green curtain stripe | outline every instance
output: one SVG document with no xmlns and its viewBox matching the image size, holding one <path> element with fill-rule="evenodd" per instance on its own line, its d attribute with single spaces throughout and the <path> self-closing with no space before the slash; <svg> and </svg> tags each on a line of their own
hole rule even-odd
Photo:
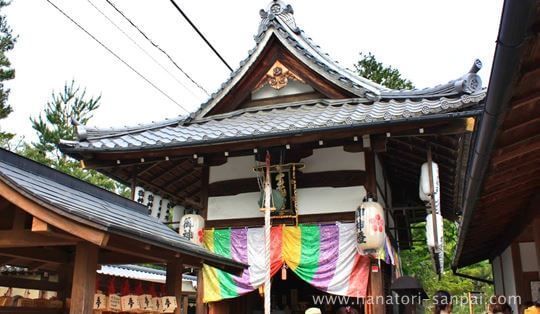
<svg viewBox="0 0 540 314">
<path fill-rule="evenodd" d="M 231 258 L 231 247 L 230 249 L 231 241 L 231 229 L 221 229 L 219 230 L 214 230 L 214 249 L 215 253 L 225 257 Z M 238 296 L 236 286 L 231 274 L 225 272 L 220 270 L 217 270 L 219 280 L 220 292 L 222 298 L 230 298 Z"/>
<path fill-rule="evenodd" d="M 296 272 L 299 277 L 306 281 L 310 283 L 313 277 L 317 271 L 318 267 L 320 249 L 320 230 L 319 226 L 315 225 L 300 225 L 301 233 L 301 254 L 299 267 L 296 268 Z"/>
</svg>

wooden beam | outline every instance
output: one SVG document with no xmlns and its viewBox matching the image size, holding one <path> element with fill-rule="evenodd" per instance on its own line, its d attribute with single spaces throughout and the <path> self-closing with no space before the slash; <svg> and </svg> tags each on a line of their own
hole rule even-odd
<svg viewBox="0 0 540 314">
<path fill-rule="evenodd" d="M 39 232 L 48 233 L 52 231 L 49 225 L 43 221 L 35 217 L 33 217 L 32 222 L 31 232 Z"/>
<path fill-rule="evenodd" d="M 166 279 L 166 283 L 165 283 L 168 296 L 175 296 L 177 303 L 177 307 L 174 313 L 177 314 L 181 314 L 182 298 L 182 280 L 183 266 L 180 260 L 176 260 L 167 262 Z"/>
<path fill-rule="evenodd" d="M 297 188 L 330 187 L 339 187 L 360 186 L 365 184 L 366 176 L 366 172 L 361 170 L 343 170 L 339 171 L 331 171 L 311 173 L 307 173 L 297 172 Z M 246 178 L 242 179 L 237 179 L 215 182 L 209 184 L 209 195 L 214 197 L 219 196 L 234 195 L 242 193 L 257 192 L 260 190 L 256 178 Z"/>
<path fill-rule="evenodd" d="M 96 275 L 99 247 L 87 242 L 83 242 L 78 244 L 77 245 L 74 265 L 73 280 L 74 284 L 71 293 L 71 297 L 70 314 L 93 314 L 93 299 L 95 291 L 95 285 Z"/>
<path fill-rule="evenodd" d="M 56 213 L 22 194 L 4 182 L 0 181 L 0 194 L 10 202 L 32 216 L 36 217 L 46 223 L 68 233 L 97 245 L 101 245 L 105 244 L 108 238 L 107 233 L 99 228 L 104 228 L 87 220 L 84 224 L 83 224 Z"/>
<path fill-rule="evenodd" d="M 0 275 L 0 286 L 7 287 L 26 289 L 30 289 L 50 291 L 56 291 L 60 290 L 60 285 L 56 282 L 47 281 L 43 280 L 37 280 L 22 278 L 15 276 L 8 276 Z"/>
<path fill-rule="evenodd" d="M 0 256 L 7 256 L 13 258 L 31 260 L 49 263 L 55 263 L 62 264 L 70 262 L 72 256 L 64 250 L 57 248 L 47 247 L 49 248 L 41 248 L 37 250 L 34 248 L 4 248 L 0 249 Z"/>
<path fill-rule="evenodd" d="M 81 239 L 74 238 L 70 239 L 62 238 L 35 233 L 31 231 L 21 230 L 23 231 L 0 231 L 0 248 L 8 248 L 29 247 L 52 246 L 58 246 L 75 245 Z"/>
<path fill-rule="evenodd" d="M 519 158 L 528 153 L 534 152 L 540 150 L 540 134 L 539 134 L 532 137 L 525 139 L 519 141 L 507 146 L 501 148 L 497 150 L 493 153 L 492 164 L 493 167 L 496 167 L 504 162 Z"/>
</svg>

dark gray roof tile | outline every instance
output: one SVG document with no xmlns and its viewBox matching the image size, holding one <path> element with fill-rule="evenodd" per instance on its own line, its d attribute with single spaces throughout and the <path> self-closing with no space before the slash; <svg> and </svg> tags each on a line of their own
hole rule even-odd
<svg viewBox="0 0 540 314">
<path fill-rule="evenodd" d="M 211 263 L 217 262 L 232 265 L 236 268 L 241 268 L 240 264 L 208 252 L 207 250 L 188 241 L 153 217 L 148 215 L 146 207 L 82 181 L 2 149 L 0 149 L 0 180 L 11 186 L 20 192 L 59 214 L 93 226 L 99 226 L 108 232 L 118 234 L 144 242 L 161 246 L 186 254 L 201 258 Z M 106 141 L 111 145 L 112 141 Z"/>
</svg>

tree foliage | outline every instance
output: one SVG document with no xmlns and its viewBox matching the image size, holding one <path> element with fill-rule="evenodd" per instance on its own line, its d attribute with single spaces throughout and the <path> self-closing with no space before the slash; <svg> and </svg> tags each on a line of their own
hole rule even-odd
<svg viewBox="0 0 540 314">
<path fill-rule="evenodd" d="M 58 148 L 61 139 L 75 139 L 75 130 L 72 124 L 72 119 L 82 124 L 86 124 L 92 117 L 94 113 L 99 107 L 99 103 L 100 97 L 87 97 L 86 90 L 79 87 L 72 81 L 70 84 L 66 84 L 61 92 L 53 92 L 42 113 L 36 117 L 30 117 L 32 128 L 36 131 L 37 141 L 25 144 L 21 152 L 25 156 L 46 165 L 73 176 L 98 186 L 123 195 L 128 196 L 128 190 L 125 186 L 121 185 L 104 175 L 94 170 L 82 169 L 79 162 L 63 154 Z"/>
<path fill-rule="evenodd" d="M 458 235 L 458 229 L 455 223 L 445 220 L 444 223 L 444 239 L 445 267 L 440 281 L 435 273 L 432 259 L 426 245 L 425 223 L 420 223 L 413 225 L 411 232 L 413 239 L 421 243 L 408 250 L 401 251 L 401 255 L 403 270 L 406 275 L 413 276 L 422 282 L 424 288 L 429 296 L 433 296 L 437 290 L 446 290 L 455 296 L 464 297 L 470 292 L 480 292 L 484 293 L 484 299 L 492 295 L 493 291 L 492 286 L 481 282 L 463 278 L 453 275 L 450 265 L 456 248 Z M 486 261 L 460 269 L 460 272 L 476 277 L 486 279 L 492 279 L 491 265 Z M 469 313 L 468 307 L 457 304 L 455 306 L 454 313 Z M 476 309 L 485 311 L 485 307 L 477 306 Z"/>
<path fill-rule="evenodd" d="M 370 53 L 366 54 L 360 53 L 361 58 L 355 65 L 355 69 L 360 76 L 368 79 L 392 89 L 410 89 L 414 88 L 412 82 L 402 77 L 400 71 L 390 66 L 386 66 L 381 62 L 377 61 L 374 55 Z"/>
<path fill-rule="evenodd" d="M 6 54 L 8 51 L 13 50 L 16 39 L 13 35 L 11 29 L 7 23 L 6 15 L 0 14 L 0 120 L 4 119 L 13 111 L 12 107 L 8 104 L 9 89 L 5 87 L 4 82 L 13 79 L 15 75 L 15 70 L 11 68 L 11 64 Z M 14 134 L 3 131 L 0 128 L 0 147 L 5 147 L 8 141 L 14 137 Z M 0 0 L 0 11 L 6 7 L 10 3 L 7 1 Z"/>
</svg>

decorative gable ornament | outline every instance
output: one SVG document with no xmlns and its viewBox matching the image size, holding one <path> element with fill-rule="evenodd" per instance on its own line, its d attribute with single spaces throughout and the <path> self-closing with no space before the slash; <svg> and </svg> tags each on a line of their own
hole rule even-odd
<svg viewBox="0 0 540 314">
<path fill-rule="evenodd" d="M 381 205 L 369 197 L 368 200 L 362 203 L 356 212 L 355 218 L 357 231 L 357 237 L 358 251 L 362 254 L 375 252 L 384 246 L 386 237 L 384 211 Z"/>
<path fill-rule="evenodd" d="M 273 88 L 277 90 L 281 89 L 288 84 L 289 80 L 293 80 L 298 81 L 302 83 L 306 83 L 302 79 L 295 74 L 286 67 L 279 61 L 276 61 L 272 67 L 268 71 L 264 77 L 260 80 L 255 89 L 257 90 L 263 87 L 267 84 Z"/>
</svg>

